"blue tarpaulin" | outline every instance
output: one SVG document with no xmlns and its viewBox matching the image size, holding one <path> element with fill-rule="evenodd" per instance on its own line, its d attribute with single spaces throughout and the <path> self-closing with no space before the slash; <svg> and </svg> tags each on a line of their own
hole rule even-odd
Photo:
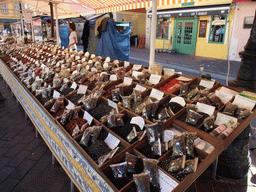
<svg viewBox="0 0 256 192">
<path fill-rule="evenodd" d="M 59 28 L 59 34 L 61 41 L 61 46 L 64 46 L 66 48 L 69 44 L 69 35 L 68 26 L 66 25 L 60 25 Z"/>
<path fill-rule="evenodd" d="M 120 32 L 117 31 L 115 25 L 116 27 L 115 21 L 111 20 L 108 20 L 108 22 L 107 31 L 101 33 L 101 37 L 98 43 L 97 50 L 97 55 L 104 57 L 110 57 L 110 58 L 119 60 L 123 61 L 127 61 L 129 60 L 130 46 L 130 34 L 131 28 L 127 27 L 124 31 Z"/>
</svg>

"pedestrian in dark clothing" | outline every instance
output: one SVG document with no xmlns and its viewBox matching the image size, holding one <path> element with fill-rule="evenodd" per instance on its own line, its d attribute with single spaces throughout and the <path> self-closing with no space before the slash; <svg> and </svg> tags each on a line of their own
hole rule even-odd
<svg viewBox="0 0 256 192">
<path fill-rule="evenodd" d="M 82 39 L 83 43 L 84 52 L 87 52 L 89 41 L 90 32 L 89 29 L 90 31 L 89 26 L 89 21 L 87 20 L 84 25 L 83 32 L 81 39 Z"/>
</svg>

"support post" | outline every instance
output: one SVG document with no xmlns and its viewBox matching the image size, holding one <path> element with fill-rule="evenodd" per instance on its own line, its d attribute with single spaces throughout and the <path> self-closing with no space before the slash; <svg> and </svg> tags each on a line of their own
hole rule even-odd
<svg viewBox="0 0 256 192">
<path fill-rule="evenodd" d="M 21 37 L 23 37 L 24 33 L 24 26 L 23 17 L 22 4 L 20 0 L 19 4 L 20 10 L 21 17 L 20 15 L 21 19 L 20 17 L 21 21 Z"/>
<path fill-rule="evenodd" d="M 37 139 L 38 137 L 38 131 L 35 127 L 35 133 Z"/>
<path fill-rule="evenodd" d="M 26 112 L 25 113 L 25 118 L 27 121 L 28 117 L 28 116 Z"/>
<path fill-rule="evenodd" d="M 50 7 L 51 19 L 51 37 L 54 38 L 54 19 L 53 6 L 52 2 L 49 2 Z"/>
<path fill-rule="evenodd" d="M 153 66 L 155 63 L 155 46 L 156 32 L 157 16 L 157 0 L 153 0 L 152 3 L 152 18 L 151 27 L 150 44 L 150 52 L 149 67 Z"/>
<path fill-rule="evenodd" d="M 59 24 L 58 20 L 57 5 L 59 4 L 55 3 L 55 13 L 56 27 L 56 34 L 57 46 L 60 46 L 60 43 L 59 38 L 60 40 L 59 33 Z"/>
<path fill-rule="evenodd" d="M 213 181 L 216 177 L 217 169 L 218 160 L 218 156 L 213 163 L 212 177 Z"/>
</svg>

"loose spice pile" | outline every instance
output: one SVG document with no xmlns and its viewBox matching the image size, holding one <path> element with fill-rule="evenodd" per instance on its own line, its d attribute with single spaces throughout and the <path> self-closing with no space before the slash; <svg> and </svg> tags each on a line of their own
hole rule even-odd
<svg viewBox="0 0 256 192">
<path fill-rule="evenodd" d="M 103 103 L 98 104 L 98 106 L 97 107 L 93 109 L 89 112 L 95 119 L 100 120 L 101 118 L 102 117 L 110 113 L 110 112 L 113 108 L 108 105 L 107 104 L 102 102 Z"/>
<path fill-rule="evenodd" d="M 74 129 L 75 129 L 76 125 L 80 126 L 78 127 L 81 128 L 81 126 L 85 124 L 87 121 L 85 119 L 79 118 L 80 119 L 76 119 L 72 120 L 68 123 L 67 124 L 65 127 L 68 133 L 71 134 L 72 134 Z"/>
<path fill-rule="evenodd" d="M 159 88 L 162 92 L 163 91 L 170 93 L 173 93 L 178 90 L 180 86 L 179 85 L 180 81 L 175 78 L 173 79 L 171 79 L 168 83 L 164 84 L 165 85 Z"/>
</svg>

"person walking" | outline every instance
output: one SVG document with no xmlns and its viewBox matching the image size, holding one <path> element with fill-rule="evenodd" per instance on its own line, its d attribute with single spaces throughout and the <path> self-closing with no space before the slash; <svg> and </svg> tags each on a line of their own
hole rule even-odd
<svg viewBox="0 0 256 192">
<path fill-rule="evenodd" d="M 84 52 L 87 52 L 88 51 L 89 37 L 90 34 L 89 21 L 87 20 L 84 25 L 83 31 L 82 38 L 81 38 L 83 42 Z"/>
<path fill-rule="evenodd" d="M 76 27 L 75 23 L 69 23 L 69 27 L 68 25 L 70 31 L 71 31 L 69 38 L 69 46 L 68 44 L 67 48 L 75 50 L 77 50 L 77 45 L 76 47 L 77 40 Z"/>
</svg>

